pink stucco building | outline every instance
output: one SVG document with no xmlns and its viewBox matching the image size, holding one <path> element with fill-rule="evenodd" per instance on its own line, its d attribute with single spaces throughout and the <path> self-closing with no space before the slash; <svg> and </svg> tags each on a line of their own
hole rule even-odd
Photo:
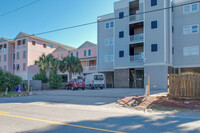
<svg viewBox="0 0 200 133">
<path fill-rule="evenodd" d="M 74 56 L 80 58 L 81 61 L 83 66 L 84 70 L 83 74 L 92 73 L 97 71 L 96 66 L 96 51 L 97 45 L 90 42 L 86 42 L 83 44 L 78 48 L 71 47 L 66 45 L 55 42 L 45 39 L 32 35 L 25 33 L 21 32 L 14 38 L 16 39 L 12 40 L 5 38 L 1 38 L 0 41 L 0 67 L 1 69 L 22 77 L 23 80 L 32 80 L 32 77 L 39 72 L 39 69 L 34 63 L 36 59 L 37 61 L 42 54 L 48 55 L 49 54 L 53 54 L 55 58 L 61 59 L 66 56 Z M 57 72 L 63 75 L 68 77 L 68 73 L 63 74 L 59 72 Z"/>
</svg>

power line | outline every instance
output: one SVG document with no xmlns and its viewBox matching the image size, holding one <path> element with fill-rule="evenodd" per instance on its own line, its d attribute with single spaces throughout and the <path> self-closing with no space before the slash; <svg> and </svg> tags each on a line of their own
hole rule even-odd
<svg viewBox="0 0 200 133">
<path fill-rule="evenodd" d="M 115 17 L 117 18 L 113 18 L 102 20 L 96 21 L 83 24 L 73 26 L 61 28 L 57 29 L 44 32 L 38 33 L 31 35 L 29 35 L 32 36 L 46 34 L 59 31 L 65 30 L 72 29 L 85 26 L 95 24 L 99 22 L 103 22 L 112 20 L 119 19 L 119 17 Z M 146 14 L 154 12 L 156 12 L 169 9 L 173 9 L 175 8 L 184 6 L 192 4 L 199 3 L 200 1 L 200 0 L 199 1 L 191 2 L 187 3 L 174 6 L 173 5 L 165 8 L 162 8 L 154 10 L 144 12 L 133 14 L 135 15 L 127 15 L 123 17 L 128 17 L 136 15 Z M 28 36 L 24 36 L 20 38 L 29 37 L 29 36 Z M 36 0 L 38 1 L 34 1 L 37 2 L 41 0 Z"/>
<path fill-rule="evenodd" d="M 28 4 L 15 9 L 2 14 L 0 14 L 0 17 L 4 16 L 19 10 L 29 6 L 38 2 L 42 0 L 37 0 L 35 1 L 34 1 Z"/>
<path fill-rule="evenodd" d="M 119 17 L 115 17 L 117 18 L 113 18 L 97 21 L 87 23 L 74 26 L 62 28 L 48 31 L 39 33 L 34 34 L 37 35 L 46 34 L 59 31 L 71 29 L 85 26 L 95 24 L 99 22 L 103 22 L 112 20 L 119 19 Z M 174 6 L 173 5 L 165 8 L 162 8 L 154 10 L 144 12 L 133 14 L 135 15 L 129 15 L 123 16 L 126 18 L 127 17 L 139 15 L 146 14 L 154 12 L 156 12 L 169 9 L 173 9 L 175 8 L 184 6 L 192 4 L 199 3 L 200 1 L 194 1 L 196 2 L 191 2 L 187 3 Z"/>
</svg>

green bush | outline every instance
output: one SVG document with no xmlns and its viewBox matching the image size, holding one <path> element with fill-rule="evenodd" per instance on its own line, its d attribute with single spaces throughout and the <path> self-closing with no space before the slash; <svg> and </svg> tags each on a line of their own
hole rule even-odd
<svg viewBox="0 0 200 133">
<path fill-rule="evenodd" d="M 8 91 L 12 91 L 16 86 L 21 84 L 22 83 L 22 79 L 19 77 L 12 74 L 8 72 L 3 72 L 5 71 L 0 70 L 0 90 L 5 91 L 7 87 L 8 89 Z"/>
<path fill-rule="evenodd" d="M 57 74 L 53 72 L 51 72 L 50 75 L 49 83 L 51 88 L 54 89 L 59 89 L 62 85 L 62 76 Z"/>
<path fill-rule="evenodd" d="M 35 76 L 31 79 L 36 80 L 41 80 L 43 84 L 44 83 L 47 83 L 48 81 L 48 79 L 45 73 L 40 72 L 39 74 L 33 75 Z"/>
</svg>

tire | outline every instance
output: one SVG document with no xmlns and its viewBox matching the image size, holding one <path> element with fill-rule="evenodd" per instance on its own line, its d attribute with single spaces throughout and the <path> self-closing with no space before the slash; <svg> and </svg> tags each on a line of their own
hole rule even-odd
<svg viewBox="0 0 200 133">
<path fill-rule="evenodd" d="M 83 90 L 85 90 L 84 86 L 82 89 Z"/>
<path fill-rule="evenodd" d="M 71 89 L 74 91 L 75 89 L 72 85 Z"/>
<path fill-rule="evenodd" d="M 100 89 L 103 89 L 103 87 L 100 87 Z"/>
</svg>

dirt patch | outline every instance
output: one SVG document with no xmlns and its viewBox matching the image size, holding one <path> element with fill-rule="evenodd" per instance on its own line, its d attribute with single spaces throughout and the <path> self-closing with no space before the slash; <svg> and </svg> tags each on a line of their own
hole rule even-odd
<svg viewBox="0 0 200 133">
<path fill-rule="evenodd" d="M 132 97 L 126 97 L 117 101 L 117 103 L 125 107 L 131 107 L 140 110 L 152 109 L 157 110 L 169 111 L 176 110 L 194 109 L 200 109 L 200 101 L 191 100 L 175 99 L 170 99 L 166 96 L 150 96 L 145 102 L 143 96 L 134 96 Z"/>
</svg>

